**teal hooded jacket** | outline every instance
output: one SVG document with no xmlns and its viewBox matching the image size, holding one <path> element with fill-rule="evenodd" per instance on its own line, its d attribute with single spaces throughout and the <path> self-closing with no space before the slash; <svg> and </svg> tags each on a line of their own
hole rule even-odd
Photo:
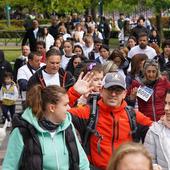
<svg viewBox="0 0 170 170">
<path fill-rule="evenodd" d="M 28 122 L 35 127 L 38 132 L 38 136 L 42 150 L 43 156 L 43 170 L 69 170 L 69 156 L 68 151 L 66 146 L 65 135 L 65 131 L 70 124 L 72 125 L 72 128 L 75 135 L 78 149 L 80 158 L 80 162 L 79 164 L 80 170 L 89 170 L 89 162 L 85 153 L 76 135 L 75 129 L 71 121 L 71 117 L 69 113 L 68 112 L 66 118 L 59 126 L 54 134 L 52 134 L 48 131 L 41 128 L 38 123 L 37 118 L 32 114 L 32 110 L 29 108 L 27 108 L 22 115 L 22 118 L 26 120 Z M 19 168 L 19 163 L 22 152 L 24 145 L 22 137 L 18 128 L 15 128 L 10 135 L 6 153 L 5 156 L 2 167 L 2 170 L 18 170 Z"/>
</svg>

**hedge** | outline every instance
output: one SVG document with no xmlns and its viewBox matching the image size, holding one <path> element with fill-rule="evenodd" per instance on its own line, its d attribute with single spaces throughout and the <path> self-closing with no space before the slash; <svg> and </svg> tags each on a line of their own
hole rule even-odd
<svg viewBox="0 0 170 170">
<path fill-rule="evenodd" d="M 170 17 L 166 16 L 162 16 L 162 24 L 163 28 L 170 28 Z M 150 18 L 149 18 L 153 26 L 154 24 L 156 27 L 156 17 L 152 17 Z"/>
<path fill-rule="evenodd" d="M 24 21 L 25 20 L 11 20 L 11 25 L 13 25 L 17 27 L 23 27 Z M 42 25 L 50 23 L 50 20 L 48 19 L 42 19 L 44 20 L 39 20 L 40 25 Z M 7 23 L 7 21 L 6 20 L 0 20 L 0 26 L 4 25 L 5 27 Z"/>
<path fill-rule="evenodd" d="M 165 40 L 166 39 L 170 39 L 170 29 L 164 29 L 163 32 Z M 110 39 L 111 38 L 118 38 L 118 31 L 112 30 L 114 31 L 111 31 Z"/>
</svg>

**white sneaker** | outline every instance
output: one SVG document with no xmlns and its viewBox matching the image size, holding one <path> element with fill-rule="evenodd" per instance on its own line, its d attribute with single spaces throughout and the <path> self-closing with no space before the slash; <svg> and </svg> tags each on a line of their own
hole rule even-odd
<svg viewBox="0 0 170 170">
<path fill-rule="evenodd" d="M 9 121 L 8 120 L 7 126 L 8 128 L 12 126 L 11 122 Z"/>
</svg>

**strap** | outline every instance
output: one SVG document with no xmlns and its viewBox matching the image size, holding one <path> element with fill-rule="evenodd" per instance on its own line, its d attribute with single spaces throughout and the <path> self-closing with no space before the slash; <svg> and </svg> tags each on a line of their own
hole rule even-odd
<svg viewBox="0 0 170 170">
<path fill-rule="evenodd" d="M 138 142 L 139 139 L 137 137 L 137 128 L 138 130 L 136 119 L 136 113 L 133 108 L 134 107 L 129 106 L 128 105 L 125 109 L 127 113 L 129 119 L 131 131 L 131 136 L 132 134 L 133 141 Z"/>
<path fill-rule="evenodd" d="M 66 130 L 65 134 L 67 147 L 68 148 L 69 156 L 70 165 L 69 170 L 79 170 L 79 154 L 76 141 L 75 136 L 72 129 L 72 128 L 71 124 Z"/>
<path fill-rule="evenodd" d="M 42 74 L 42 70 L 40 70 L 36 72 L 37 75 L 39 80 L 42 87 L 43 88 L 47 87 L 46 86 L 46 83 L 45 82 Z"/>
<path fill-rule="evenodd" d="M 30 71 L 32 75 L 34 74 L 31 66 L 28 62 L 27 65 L 27 66 Z"/>
<path fill-rule="evenodd" d="M 83 147 L 85 148 L 87 144 L 89 136 L 91 133 L 95 133 L 96 125 L 98 114 L 98 107 L 97 103 L 98 99 L 98 95 L 92 95 L 90 101 L 89 105 L 90 107 L 90 116 L 89 121 L 86 127 L 86 131 L 84 137 Z"/>
<path fill-rule="evenodd" d="M 63 87 L 65 88 L 65 84 L 67 75 L 67 72 L 65 72 L 63 77 L 63 81 L 62 86 Z"/>
</svg>

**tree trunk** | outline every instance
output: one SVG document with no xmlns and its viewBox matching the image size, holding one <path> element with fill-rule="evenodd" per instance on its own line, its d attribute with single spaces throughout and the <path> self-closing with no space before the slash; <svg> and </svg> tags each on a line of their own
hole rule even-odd
<svg viewBox="0 0 170 170">
<path fill-rule="evenodd" d="M 161 14 L 161 10 L 159 10 L 156 15 L 156 22 L 158 33 L 160 37 L 160 41 L 162 44 L 163 37 L 164 39 L 163 32 L 162 21 Z"/>
</svg>

